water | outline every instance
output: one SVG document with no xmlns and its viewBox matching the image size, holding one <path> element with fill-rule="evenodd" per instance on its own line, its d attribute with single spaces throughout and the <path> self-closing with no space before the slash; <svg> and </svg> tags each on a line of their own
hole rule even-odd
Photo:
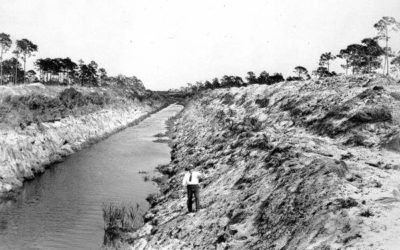
<svg viewBox="0 0 400 250">
<path fill-rule="evenodd" d="M 151 182 L 145 182 L 143 174 L 137 172 L 142 171 L 152 172 L 158 164 L 168 163 L 170 158 L 170 148 L 165 144 L 153 142 L 155 134 L 165 131 L 165 121 L 180 110 L 181 106 L 171 105 L 143 121 L 137 125 L 126 129 L 94 145 L 68 157 L 65 161 L 50 168 L 42 175 L 31 181 L 25 183 L 23 190 L 16 200 L 0 204 L 0 249 L 98 249 L 103 242 L 104 228 L 101 208 L 104 202 L 113 202 L 134 204 L 138 203 L 147 206 L 145 199 L 148 194 L 156 192 L 158 188 Z"/>
</svg>

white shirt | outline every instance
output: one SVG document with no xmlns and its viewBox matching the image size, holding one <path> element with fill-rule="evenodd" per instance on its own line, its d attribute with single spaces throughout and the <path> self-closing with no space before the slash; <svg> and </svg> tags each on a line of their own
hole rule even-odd
<svg viewBox="0 0 400 250">
<path fill-rule="evenodd" d="M 196 171 L 192 171 L 191 173 L 189 172 L 186 173 L 183 179 L 183 183 L 182 181 L 183 186 L 192 185 L 198 185 L 199 183 L 199 177 L 203 176 L 202 175 L 202 174 Z M 191 180 L 190 182 L 189 178 L 190 180 L 190 175 L 192 175 Z"/>
</svg>

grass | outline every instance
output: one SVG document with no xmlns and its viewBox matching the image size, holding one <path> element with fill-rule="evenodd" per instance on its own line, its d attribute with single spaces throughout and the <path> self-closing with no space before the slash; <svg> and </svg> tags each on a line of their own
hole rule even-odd
<svg viewBox="0 0 400 250">
<path fill-rule="evenodd" d="M 104 230 L 105 232 L 103 245 L 108 246 L 114 246 L 119 243 L 122 237 L 123 237 L 124 233 L 131 232 L 137 229 L 143 225 L 143 211 L 138 203 L 134 206 L 122 204 L 108 203 L 110 204 L 103 204 L 102 211 L 103 209 Z"/>
<path fill-rule="evenodd" d="M 158 143 L 168 143 L 172 140 L 168 139 L 155 139 L 157 140 L 153 140 L 153 142 Z"/>
<path fill-rule="evenodd" d="M 167 135 L 167 133 L 158 133 L 153 136 L 155 137 L 166 137 Z"/>
<path fill-rule="evenodd" d="M 105 231 L 112 229 L 118 229 L 124 232 L 134 231 L 143 221 L 142 218 L 142 212 L 138 203 L 136 206 L 123 205 L 125 204 L 118 205 L 113 203 L 103 204 L 103 217 L 105 225 Z"/>
<path fill-rule="evenodd" d="M 157 201 L 157 197 L 158 195 L 153 193 L 151 194 L 150 194 L 146 197 L 146 201 L 150 204 L 150 207 L 154 207 L 156 205 Z"/>
</svg>

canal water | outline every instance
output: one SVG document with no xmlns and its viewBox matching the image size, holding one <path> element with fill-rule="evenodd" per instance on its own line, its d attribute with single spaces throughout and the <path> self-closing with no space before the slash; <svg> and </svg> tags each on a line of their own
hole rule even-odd
<svg viewBox="0 0 400 250">
<path fill-rule="evenodd" d="M 145 199 L 149 194 L 157 191 L 155 184 L 144 180 L 144 175 L 138 172 L 144 171 L 151 173 L 157 165 L 169 163 L 170 157 L 170 150 L 167 144 L 153 142 L 155 134 L 166 132 L 165 121 L 176 114 L 183 108 L 178 105 L 171 105 L 146 119 L 137 125 L 130 127 L 104 140 L 66 158 L 64 162 L 55 165 L 47 169 L 45 173 L 33 180 L 25 183 L 21 194 L 14 201 L 10 201 L 0 204 L 0 249 L 99 249 L 103 241 L 104 229 L 102 214 L 102 204 L 111 202 L 147 206 Z"/>
</svg>

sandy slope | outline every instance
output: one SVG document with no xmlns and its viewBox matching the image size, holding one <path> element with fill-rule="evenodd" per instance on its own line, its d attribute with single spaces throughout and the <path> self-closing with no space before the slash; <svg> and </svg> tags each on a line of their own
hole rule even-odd
<svg viewBox="0 0 400 250">
<path fill-rule="evenodd" d="M 162 184 L 161 194 L 153 203 L 153 207 L 146 215 L 147 224 L 129 237 L 134 240 L 133 249 L 372 249 L 395 249 L 399 246 L 400 214 L 400 148 L 399 125 L 400 86 L 394 81 L 383 77 L 367 76 L 329 78 L 318 81 L 280 83 L 272 86 L 255 86 L 217 90 L 205 93 L 189 104 L 177 121 L 173 134 L 171 163 L 159 169 L 170 178 Z M 181 186 L 182 170 L 187 163 L 196 163 L 197 169 L 208 176 L 201 192 L 203 209 L 195 214 L 186 214 L 186 203 L 184 190 Z"/>
</svg>

